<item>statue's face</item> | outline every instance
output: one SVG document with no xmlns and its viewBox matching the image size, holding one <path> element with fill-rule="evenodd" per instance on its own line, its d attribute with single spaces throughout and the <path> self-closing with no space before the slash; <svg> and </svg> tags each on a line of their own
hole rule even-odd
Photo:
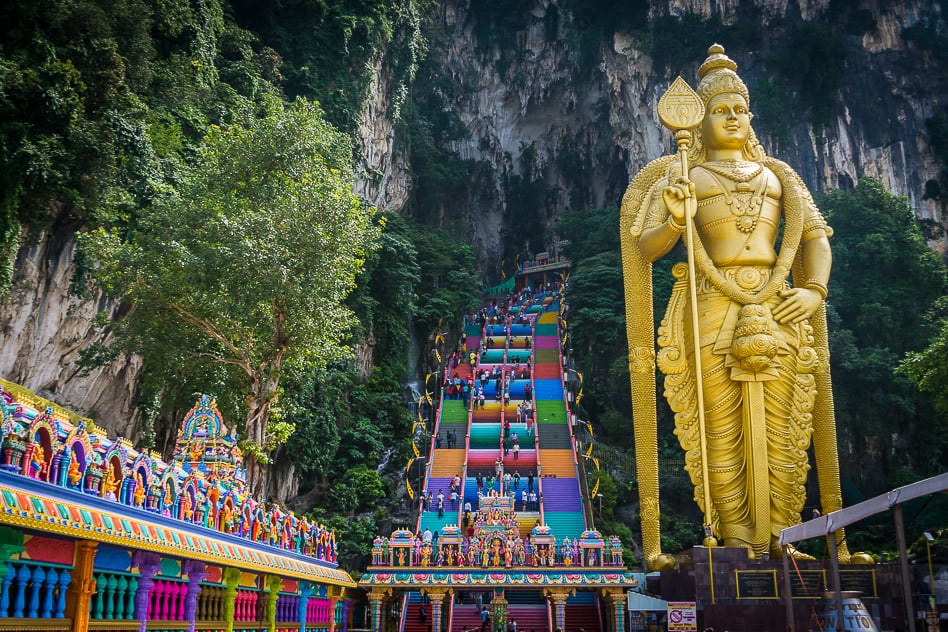
<svg viewBox="0 0 948 632">
<path fill-rule="evenodd" d="M 746 101 L 742 95 L 735 93 L 727 93 L 714 96 L 707 104 L 705 117 L 702 123 L 702 138 L 706 147 L 710 149 L 741 149 L 747 141 L 750 128 L 750 112 Z"/>
</svg>

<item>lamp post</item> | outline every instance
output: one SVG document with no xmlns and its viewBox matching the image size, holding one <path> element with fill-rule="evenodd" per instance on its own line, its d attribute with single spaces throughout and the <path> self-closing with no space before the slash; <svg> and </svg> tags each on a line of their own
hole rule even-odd
<svg viewBox="0 0 948 632">
<path fill-rule="evenodd" d="M 419 481 L 418 492 L 423 498 L 425 494 L 424 484 L 427 456 L 420 456 L 416 458 L 416 462 L 420 462 L 422 465 L 419 477 Z M 419 518 L 423 510 L 424 504 L 419 502 Z"/>
<path fill-rule="evenodd" d="M 928 530 L 923 533 L 926 544 L 930 594 L 928 601 L 928 612 L 926 618 L 929 632 L 937 632 L 939 628 L 938 613 L 935 598 L 935 592 L 933 570 L 931 554 L 931 543 L 936 539 Z"/>
</svg>

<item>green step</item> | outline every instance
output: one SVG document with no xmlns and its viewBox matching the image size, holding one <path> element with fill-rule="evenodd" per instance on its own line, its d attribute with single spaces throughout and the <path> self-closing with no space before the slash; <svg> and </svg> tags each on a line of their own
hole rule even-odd
<svg viewBox="0 0 948 632">
<path fill-rule="evenodd" d="M 505 350 L 502 348 L 497 349 L 489 349 L 480 355 L 480 362 L 491 364 L 500 364 L 503 360 Z"/>
<path fill-rule="evenodd" d="M 558 364 L 559 360 L 559 351 L 556 349 L 535 349 L 535 362 L 538 364 Z"/>
<path fill-rule="evenodd" d="M 467 423 L 468 411 L 463 405 L 463 400 L 444 400 L 441 413 L 441 423 Z"/>
<path fill-rule="evenodd" d="M 567 536 L 574 539 L 580 536 L 585 529 L 585 522 L 582 514 L 577 512 L 544 512 L 544 521 L 547 526 L 551 527 L 553 533 L 558 541 Z"/>
<path fill-rule="evenodd" d="M 476 324 L 472 324 L 474 325 L 469 325 L 465 328 L 465 332 L 467 336 L 479 337 L 482 332 L 482 325 Z"/>
<path fill-rule="evenodd" d="M 539 424 L 558 423 L 567 424 L 566 407 L 565 402 L 554 400 L 537 400 L 536 405 L 536 418 Z"/>
<path fill-rule="evenodd" d="M 536 324 L 534 331 L 534 336 L 557 336 L 557 328 L 556 324 Z"/>
<path fill-rule="evenodd" d="M 499 445 L 501 428 L 499 423 L 480 423 L 471 426 L 470 449 L 497 449 Z"/>
</svg>

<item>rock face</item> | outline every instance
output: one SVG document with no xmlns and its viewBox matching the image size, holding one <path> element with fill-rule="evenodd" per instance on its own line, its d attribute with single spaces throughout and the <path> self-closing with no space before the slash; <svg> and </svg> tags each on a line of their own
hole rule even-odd
<svg viewBox="0 0 948 632">
<path fill-rule="evenodd" d="M 432 52 L 455 85 L 450 103 L 470 133 L 451 147 L 462 159 L 486 162 L 493 177 L 494 191 L 478 191 L 478 199 L 458 200 L 444 219 L 469 227 L 485 264 L 514 254 L 502 237 L 527 214 L 508 185 L 511 175 L 543 184 L 546 192 L 539 219 L 543 227 L 550 228 L 559 209 L 617 205 L 630 177 L 649 161 L 673 149 L 672 136 L 659 125 L 654 109 L 659 97 L 679 72 L 694 86 L 696 67 L 704 60 L 703 50 L 679 69 L 657 64 L 640 35 L 614 31 L 597 47 L 594 61 L 576 44 L 578 27 L 559 1 L 537 0 L 522 14 L 516 36 L 485 42 L 482 27 L 467 0 L 444 0 L 438 18 L 447 46 Z M 842 74 L 833 92 L 820 96 L 832 105 L 830 119 L 815 127 L 806 108 L 766 108 L 772 119 L 754 121 L 766 151 L 795 166 L 814 192 L 851 187 L 862 175 L 881 179 L 892 192 L 910 198 L 918 216 L 944 222 L 942 205 L 922 197 L 926 181 L 938 178 L 941 166 L 929 147 L 925 122 L 945 106 L 945 70 L 903 41 L 902 31 L 938 9 L 930 2 L 917 0 L 882 9 L 876 3 L 864 2 L 863 13 L 872 17 L 861 38 L 850 34 L 840 37 L 847 45 Z M 761 33 L 827 19 L 829 0 L 767 0 L 756 3 Z M 670 3 L 651 3 L 650 21 L 690 14 L 726 27 L 737 23 L 746 1 L 683 0 Z M 755 89 L 766 85 L 780 42 L 764 41 L 760 52 L 728 47 L 751 91 L 751 108 L 755 110 Z M 786 104 L 800 103 L 796 94 L 787 94 Z M 548 244 L 528 244 L 535 253 Z M 943 250 L 946 242 L 931 245 Z"/>
<path fill-rule="evenodd" d="M 100 310 L 114 316 L 116 307 L 98 293 L 84 300 L 69 294 L 69 287 L 73 272 L 76 243 L 71 230 L 41 236 L 35 244 L 20 249 L 16 263 L 14 282 L 9 295 L 0 305 L 0 376 L 30 388 L 39 395 L 69 408 L 82 415 L 91 417 L 110 433 L 135 439 L 141 413 L 137 407 L 136 384 L 142 365 L 140 358 L 135 356 L 121 358 L 109 366 L 82 375 L 77 364 L 81 350 L 95 342 L 107 342 L 93 326 L 94 317 Z"/>
<path fill-rule="evenodd" d="M 617 205 L 631 175 L 653 158 L 672 151 L 672 137 L 657 123 L 656 101 L 677 73 L 692 83 L 705 48 L 676 68 L 657 60 L 641 33 L 600 32 L 592 45 L 579 36 L 579 26 L 562 1 L 542 0 L 522 4 L 521 15 L 504 15 L 504 35 L 491 37 L 482 2 L 442 0 L 434 12 L 429 59 L 444 79 L 444 102 L 465 126 L 468 134 L 443 148 L 482 167 L 475 190 L 440 210 L 440 222 L 472 240 L 485 268 L 524 250 L 546 250 L 557 214 L 564 209 Z M 872 16 L 861 35 L 848 34 L 844 70 L 832 94 L 824 95 L 832 104 L 827 124 L 814 127 L 806 109 L 765 108 L 761 86 L 767 86 L 768 58 L 783 49 L 772 39 L 761 38 L 761 51 L 742 50 L 727 37 L 750 3 L 757 10 L 758 31 L 768 37 L 788 24 L 818 23 L 835 4 L 828 0 L 678 0 L 668 3 L 651 2 L 648 17 L 652 26 L 671 15 L 698 15 L 722 26 L 719 35 L 751 89 L 756 129 L 767 151 L 796 167 L 814 192 L 851 185 L 864 174 L 881 179 L 892 192 L 909 197 L 919 216 L 944 223 L 943 208 L 937 201 L 922 199 L 926 181 L 938 178 L 942 167 L 931 149 L 925 122 L 945 108 L 948 73 L 903 38 L 904 29 L 937 12 L 936 0 L 863 1 L 862 14 Z M 69 231 L 61 231 L 23 248 L 18 256 L 15 287 L 0 307 L 0 374 L 84 414 L 91 414 L 109 431 L 133 437 L 139 417 L 134 386 L 142 363 L 133 357 L 83 377 L 75 366 L 79 352 L 99 335 L 90 324 L 97 311 L 113 313 L 116 308 L 98 296 L 83 300 L 68 295 L 75 243 Z M 411 178 L 411 147 L 392 118 L 393 84 L 385 55 L 380 53 L 372 64 L 377 79 L 364 106 L 356 142 L 362 167 L 356 190 L 371 203 L 390 211 L 411 212 L 416 184 Z M 792 92 L 785 103 L 800 103 Z M 526 235 L 544 235 L 526 242 Z"/>
</svg>

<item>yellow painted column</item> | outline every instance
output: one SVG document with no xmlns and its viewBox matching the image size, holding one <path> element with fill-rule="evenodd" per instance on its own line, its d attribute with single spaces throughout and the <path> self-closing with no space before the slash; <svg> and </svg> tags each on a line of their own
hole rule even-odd
<svg viewBox="0 0 948 632">
<path fill-rule="evenodd" d="M 264 612 L 265 616 L 264 622 L 270 632 L 275 632 L 276 628 L 275 615 L 276 617 L 276 602 L 279 596 L 279 592 L 282 588 L 282 578 L 278 576 L 270 575 L 264 579 L 264 590 L 266 594 L 265 608 Z"/>
<path fill-rule="evenodd" d="M 93 576 L 94 558 L 98 543 L 93 541 L 79 540 L 75 542 L 73 569 L 71 573 L 71 581 L 67 590 L 66 599 L 65 617 L 72 620 L 71 632 L 88 632 L 91 596 L 96 592 L 96 582 Z"/>
<path fill-rule="evenodd" d="M 382 632 L 382 619 L 384 606 L 388 596 L 391 595 L 391 588 L 379 589 L 381 588 L 375 588 L 368 592 L 367 596 L 369 603 L 370 621 L 370 628 L 371 632 Z"/>
<path fill-rule="evenodd" d="M 600 593 L 604 601 L 608 606 L 609 616 L 609 632 L 622 632 L 625 628 L 625 613 L 627 605 L 627 596 L 625 590 L 620 588 L 602 588 Z"/>
<path fill-rule="evenodd" d="M 567 599 L 571 594 L 575 594 L 575 590 L 566 588 L 548 588 L 543 591 L 555 609 L 554 616 L 555 628 L 554 632 L 565 632 L 565 603 Z"/>
<path fill-rule="evenodd" d="M 453 594 L 452 588 L 427 588 L 422 590 L 423 594 L 427 595 L 431 602 L 432 607 L 431 611 L 432 615 L 432 632 L 440 632 L 443 613 L 443 603 L 446 596 Z"/>
</svg>

